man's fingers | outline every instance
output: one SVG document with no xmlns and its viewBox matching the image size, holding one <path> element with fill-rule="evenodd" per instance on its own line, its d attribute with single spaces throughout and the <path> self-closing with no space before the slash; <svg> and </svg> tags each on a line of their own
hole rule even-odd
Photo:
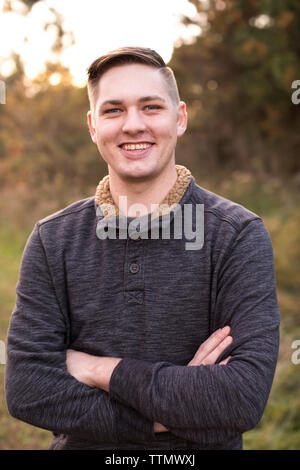
<svg viewBox="0 0 300 470">
<path fill-rule="evenodd" d="M 226 365 L 231 358 L 231 356 L 228 356 L 227 358 L 219 363 L 219 365 Z"/>
<path fill-rule="evenodd" d="M 168 429 L 163 425 L 157 422 L 154 422 L 154 431 L 155 433 L 168 432 Z"/>
<path fill-rule="evenodd" d="M 220 355 L 221 355 L 228 346 L 232 343 L 233 339 L 231 336 L 227 336 L 214 350 L 210 352 L 207 356 L 203 357 L 199 360 L 199 357 L 194 358 L 189 365 L 206 365 L 215 364 Z"/>
<path fill-rule="evenodd" d="M 233 339 L 231 336 L 227 336 L 215 349 L 202 360 L 202 364 L 204 365 L 215 364 L 220 355 L 221 355 L 228 346 L 232 343 Z"/>
<path fill-rule="evenodd" d="M 194 357 L 188 365 L 199 365 L 208 363 L 204 360 L 207 358 L 210 364 L 215 362 L 219 356 L 226 348 L 232 341 L 232 337 L 228 337 L 231 327 L 227 326 L 222 329 L 215 331 L 205 342 L 201 344 Z M 229 342 L 224 343 L 225 338 Z M 211 355 L 211 357 L 207 356 Z"/>
</svg>

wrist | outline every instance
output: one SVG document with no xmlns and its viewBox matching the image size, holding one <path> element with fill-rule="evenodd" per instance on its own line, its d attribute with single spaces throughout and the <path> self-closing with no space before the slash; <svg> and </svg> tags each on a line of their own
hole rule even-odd
<svg viewBox="0 0 300 470">
<path fill-rule="evenodd" d="M 111 376 L 115 368 L 122 359 L 121 358 L 103 357 L 96 357 L 95 365 L 90 378 L 92 382 L 94 387 L 97 387 L 109 393 L 109 385 Z"/>
</svg>

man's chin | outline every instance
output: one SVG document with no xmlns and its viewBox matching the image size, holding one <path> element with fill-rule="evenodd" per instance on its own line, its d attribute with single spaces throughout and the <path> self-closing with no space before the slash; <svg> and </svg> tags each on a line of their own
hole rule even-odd
<svg viewBox="0 0 300 470">
<path fill-rule="evenodd" d="M 150 181 L 154 179 L 159 175 L 159 169 L 149 168 L 143 168 L 139 167 L 141 168 L 128 168 L 119 173 L 119 177 L 124 181 L 133 183 L 134 182 L 143 182 Z"/>
</svg>

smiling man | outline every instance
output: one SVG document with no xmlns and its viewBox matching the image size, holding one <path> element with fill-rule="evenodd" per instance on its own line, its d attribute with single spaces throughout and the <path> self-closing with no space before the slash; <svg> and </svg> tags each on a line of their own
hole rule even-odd
<svg viewBox="0 0 300 470">
<path fill-rule="evenodd" d="M 180 102 L 175 80 L 170 69 L 165 72 L 161 70 L 162 64 L 159 59 L 154 56 L 160 67 L 158 68 L 141 63 L 117 64 L 106 70 L 102 63 L 101 80 L 99 74 L 99 60 L 90 67 L 90 77 L 96 75 L 97 81 L 89 81 L 89 94 L 92 108 L 88 115 L 88 122 L 93 142 L 97 144 L 99 151 L 109 168 L 110 188 L 114 201 L 118 201 L 120 195 L 126 195 L 129 207 L 135 203 L 145 203 L 150 213 L 150 204 L 161 203 L 175 183 L 177 178 L 175 163 L 175 150 L 177 137 L 182 135 L 185 131 L 187 123 L 186 103 Z"/>
<path fill-rule="evenodd" d="M 279 337 L 279 316 L 271 240 L 261 218 L 252 212 L 197 185 L 189 169 L 175 163 L 176 140 L 185 132 L 187 124 L 186 104 L 180 100 L 174 75 L 155 51 L 144 48 L 122 48 L 99 58 L 89 68 L 88 90 L 90 102 L 88 121 L 91 136 L 108 168 L 108 173 L 99 183 L 94 196 L 77 202 L 37 222 L 24 250 L 17 290 L 17 297 L 8 335 L 6 382 L 6 395 L 9 412 L 15 417 L 55 433 L 50 449 L 242 449 L 242 433 L 256 426 L 264 411 L 272 383 L 277 360 Z M 178 230 L 188 222 L 197 230 L 203 230 L 205 243 L 197 250 L 186 250 L 187 232 Z M 149 217 L 156 220 L 157 232 L 137 230 L 138 237 L 128 237 L 127 228 L 133 219 L 141 229 L 143 220 Z M 98 237 L 98 224 L 115 228 L 116 237 Z M 200 228 L 196 213 L 199 206 L 204 207 L 204 224 Z M 170 237 L 163 237 L 166 215 Z"/>
</svg>

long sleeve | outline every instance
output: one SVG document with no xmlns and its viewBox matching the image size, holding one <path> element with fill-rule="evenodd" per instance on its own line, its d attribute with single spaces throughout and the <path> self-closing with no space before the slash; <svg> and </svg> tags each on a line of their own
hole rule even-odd
<svg viewBox="0 0 300 470">
<path fill-rule="evenodd" d="M 215 365 L 188 366 L 176 365 L 163 361 L 154 363 L 126 356 L 115 368 L 110 381 L 109 391 L 110 397 L 125 405 L 131 406 L 150 420 L 157 421 L 163 424 L 175 435 L 205 445 L 223 443 L 256 426 L 261 418 L 267 402 L 273 379 L 277 360 L 279 341 L 279 311 L 276 292 L 272 245 L 268 232 L 260 218 L 249 222 L 239 231 L 228 249 L 221 250 L 216 263 L 213 282 L 215 286 L 215 297 L 212 302 L 213 329 L 227 325 L 231 325 L 232 344 L 223 354 L 219 361 L 231 354 L 232 358 L 226 366 Z"/>
<path fill-rule="evenodd" d="M 88 387 L 74 379 L 66 370 L 66 358 L 68 321 L 59 304 L 52 280 L 44 248 L 39 235 L 39 225 L 37 224 L 29 238 L 23 254 L 17 288 L 16 304 L 12 316 L 8 333 L 7 360 L 5 383 L 7 407 L 12 416 L 36 426 L 58 433 L 67 434 L 83 439 L 104 442 L 121 442 L 126 438 L 146 440 L 154 436 L 153 423 L 133 409 L 117 403 L 104 391 Z"/>
</svg>

